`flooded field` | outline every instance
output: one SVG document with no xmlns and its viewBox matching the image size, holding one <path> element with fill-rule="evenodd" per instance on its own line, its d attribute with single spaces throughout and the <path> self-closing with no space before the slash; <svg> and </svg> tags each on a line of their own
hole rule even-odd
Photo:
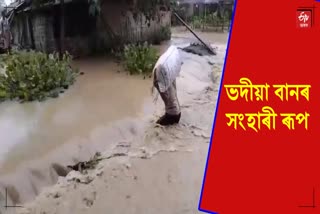
<svg viewBox="0 0 320 214">
<path fill-rule="evenodd" d="M 1 199 L 1 188 L 10 187 L 11 199 L 16 203 L 25 202 L 35 197 L 40 192 L 42 187 L 54 184 L 58 180 L 59 170 L 52 163 L 63 165 L 87 159 L 92 156 L 95 152 L 112 148 L 119 139 L 129 134 L 123 130 L 116 127 L 118 123 L 125 124 L 131 135 L 138 135 L 139 125 L 129 122 L 133 118 L 141 118 L 146 115 L 152 115 L 155 110 L 151 95 L 151 79 L 138 76 L 129 76 L 119 64 L 107 58 L 91 58 L 74 61 L 74 65 L 85 75 L 79 76 L 75 84 L 57 99 L 50 99 L 42 103 L 37 102 L 21 104 L 13 102 L 0 103 L 0 201 Z M 174 29 L 172 40 L 157 47 L 161 53 L 171 44 L 182 45 L 198 41 L 190 33 L 182 29 Z M 201 37 L 212 44 L 221 44 L 226 43 L 227 38 L 226 34 L 199 33 Z M 201 65 L 194 61 L 194 69 Z M 138 123 L 143 126 L 144 120 Z M 199 80 L 199 86 L 204 85 Z M 192 72 L 193 68 L 188 68 Z"/>
</svg>

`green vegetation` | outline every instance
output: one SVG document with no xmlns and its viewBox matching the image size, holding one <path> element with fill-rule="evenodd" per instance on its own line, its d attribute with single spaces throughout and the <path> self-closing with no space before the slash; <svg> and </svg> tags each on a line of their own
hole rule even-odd
<svg viewBox="0 0 320 214">
<path fill-rule="evenodd" d="M 204 18 L 197 16 L 193 16 L 192 19 L 192 24 L 193 28 L 197 29 L 201 28 L 205 20 L 204 19 Z"/>
<path fill-rule="evenodd" d="M 162 40 L 170 40 L 171 38 L 171 27 L 169 26 L 161 26 L 160 33 Z"/>
<path fill-rule="evenodd" d="M 132 74 L 139 74 L 146 75 L 151 74 L 154 66 L 158 58 L 157 50 L 151 46 L 147 43 L 142 43 L 144 44 L 130 44 L 125 46 L 123 52 L 123 58 L 125 67 L 131 75 Z"/>
<path fill-rule="evenodd" d="M 222 17 L 219 16 L 217 12 L 207 14 L 206 16 L 193 16 L 192 19 L 191 24 L 193 28 L 197 29 L 209 27 L 218 27 L 227 26 L 230 24 L 231 20 L 231 12 L 227 10 L 226 10 Z"/>
<path fill-rule="evenodd" d="M 64 54 L 62 59 L 60 60 L 58 54 L 52 54 L 48 55 L 40 52 L 34 52 L 20 51 L 11 54 L 3 55 L 1 58 L 1 66 L 3 71 L 0 75 L 0 101 L 8 100 L 31 101 L 37 100 L 41 101 L 48 97 L 58 97 L 60 92 L 64 89 L 68 89 L 69 86 L 73 84 L 78 73 L 78 70 L 73 70 L 70 64 L 71 60 L 71 57 L 68 53 Z"/>
<path fill-rule="evenodd" d="M 152 40 L 152 43 L 157 45 L 161 43 L 161 41 L 163 41 L 170 40 L 171 38 L 171 27 L 169 26 L 161 26 L 160 31 L 155 33 Z"/>
</svg>

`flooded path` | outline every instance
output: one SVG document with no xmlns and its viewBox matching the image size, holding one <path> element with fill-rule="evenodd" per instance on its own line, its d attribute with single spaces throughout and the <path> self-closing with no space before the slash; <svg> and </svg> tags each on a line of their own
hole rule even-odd
<svg viewBox="0 0 320 214">
<path fill-rule="evenodd" d="M 185 138 L 194 142 L 194 134 L 202 135 L 202 124 L 211 124 L 203 129 L 205 136 L 201 141 L 207 141 L 212 121 L 207 115 L 195 118 L 191 112 L 192 108 L 187 105 L 183 106 L 186 116 L 182 119 L 182 123 L 190 123 L 185 121 L 190 119 L 192 127 L 200 126 L 198 132 L 184 131 L 172 129 L 172 133 L 162 134 L 150 129 L 150 121 L 142 120 L 150 114 L 152 118 L 154 113 L 161 114 L 163 110 L 161 104 L 156 107 L 152 102 L 151 91 L 151 79 L 144 79 L 140 76 L 128 76 L 118 64 L 107 58 L 76 60 L 75 65 L 85 74 L 78 77 L 76 83 L 57 99 L 50 99 L 41 103 L 36 102 L 22 104 L 10 102 L 1 103 L 0 108 L 0 202 L 3 197 L 2 190 L 6 187 L 10 187 L 11 198 L 16 203 L 23 203 L 31 200 L 41 192 L 43 188 L 58 182 L 59 170 L 52 164 L 64 165 L 90 159 L 96 151 L 109 151 L 122 144 L 147 142 L 155 151 L 170 146 L 165 139 L 169 139 L 167 134 L 174 136 L 178 144 L 184 144 Z M 208 76 L 211 66 L 201 57 L 185 54 L 185 58 L 189 62 L 185 65 L 184 72 L 186 76 L 182 75 L 179 85 L 180 98 L 182 103 L 187 103 L 195 97 L 202 94 L 202 89 L 212 84 Z M 170 43 L 181 45 L 197 41 L 188 31 L 178 29 L 174 31 L 173 39 L 169 42 L 157 47 L 161 52 L 165 51 Z M 227 38 L 225 34 L 212 36 L 204 33 L 202 37 L 212 44 L 222 44 L 221 54 L 215 57 L 215 62 L 219 65 L 217 70 L 221 70 L 224 57 L 225 43 Z M 211 104 L 205 107 L 207 111 L 213 109 Z M 205 72 L 194 74 L 195 70 Z M 145 130 L 151 131 L 145 135 Z"/>
<path fill-rule="evenodd" d="M 85 75 L 79 77 L 74 85 L 61 96 L 57 99 L 50 99 L 41 103 L 36 102 L 32 103 L 21 104 L 12 102 L 1 103 L 0 108 L 0 134 L 1 138 L 0 161 L 0 174 L 7 173 L 14 169 L 23 161 L 40 158 L 56 147 L 71 140 L 73 137 L 85 137 L 100 126 L 107 125 L 115 121 L 131 116 L 136 116 L 144 110 L 150 112 L 151 105 L 147 106 L 148 98 L 150 102 L 150 90 L 151 82 L 148 78 L 144 81 L 142 77 L 130 76 L 123 72 L 117 73 L 121 68 L 116 64 L 104 59 L 92 59 L 79 61 L 75 63 Z"/>
<path fill-rule="evenodd" d="M 99 150 L 98 146 L 105 146 L 108 142 L 112 142 L 112 139 L 105 139 L 101 132 L 104 127 L 112 125 L 113 122 L 125 119 L 129 117 L 137 117 L 152 112 L 152 100 L 150 96 L 151 79 L 144 79 L 140 76 L 130 76 L 123 70 L 121 66 L 109 59 L 101 58 L 95 58 L 75 61 L 74 65 L 79 68 L 84 75 L 79 76 L 75 84 L 57 99 L 49 99 L 44 102 L 35 102 L 22 104 L 14 102 L 9 102 L 1 103 L 0 108 L 0 186 L 1 189 L 1 181 L 12 180 L 12 178 L 2 179 L 8 175 L 20 173 L 18 177 L 22 176 L 28 179 L 29 172 L 33 168 L 46 167 L 52 162 L 60 160 L 61 162 L 84 158 L 91 153 L 83 154 L 84 152 L 77 151 L 80 144 L 88 144 L 92 150 Z M 71 144 L 73 147 L 64 152 L 49 158 L 49 154 L 60 147 L 65 144 Z M 19 200 L 23 200 L 29 198 L 28 194 Z M 48 161 L 43 161 L 45 157 Z"/>
</svg>

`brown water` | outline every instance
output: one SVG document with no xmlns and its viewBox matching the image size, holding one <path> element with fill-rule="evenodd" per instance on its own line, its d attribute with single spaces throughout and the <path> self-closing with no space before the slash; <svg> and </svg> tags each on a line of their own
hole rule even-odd
<svg viewBox="0 0 320 214">
<path fill-rule="evenodd" d="M 195 42 L 199 43 L 199 41 L 195 38 L 193 34 L 190 33 L 186 27 L 179 26 L 179 27 L 172 28 L 172 35 L 173 39 L 172 42 L 176 44 L 178 43 L 178 44 L 191 42 Z M 228 33 L 210 32 L 204 32 L 195 30 L 195 31 L 200 38 L 205 42 L 211 44 L 226 44 L 228 40 Z"/>
<path fill-rule="evenodd" d="M 126 74 L 118 64 L 107 59 L 102 58 L 98 59 L 89 59 L 76 61 L 75 66 L 79 67 L 85 74 L 79 77 L 74 85 L 61 96 L 57 99 L 51 99 L 41 103 L 36 102 L 32 103 L 21 104 L 13 102 L 2 103 L 0 106 L 0 134 L 1 138 L 0 157 L 0 174 L 6 174 L 13 171 L 23 162 L 34 159 L 39 159 L 62 144 L 68 143 L 73 138 L 83 138 L 89 135 L 100 126 L 108 125 L 115 121 L 129 117 L 152 111 L 150 92 L 151 80 L 138 76 L 130 76 Z"/>
<path fill-rule="evenodd" d="M 52 163 L 66 164 L 71 161 L 75 162 L 82 158 L 86 160 L 96 151 L 104 151 L 133 133 L 127 135 L 127 131 L 134 132 L 140 130 L 140 123 L 130 122 L 130 118 L 140 118 L 140 116 L 152 114 L 156 106 L 152 103 L 151 90 L 151 78 L 144 79 L 140 76 L 129 76 L 120 65 L 108 58 L 77 59 L 74 63 L 84 75 L 78 77 L 76 83 L 57 99 L 50 99 L 42 103 L 37 102 L 21 104 L 13 102 L 1 103 L 0 108 L 0 202 L 2 189 L 9 184 L 14 186 L 19 195 L 17 202 L 23 202 L 32 198 L 38 194 L 42 187 L 50 185 L 57 181 L 57 175 L 52 174 Z M 189 32 L 182 29 L 174 29 L 173 40 L 157 47 L 160 53 L 164 52 L 170 43 L 177 44 L 183 44 L 197 41 Z M 211 44 L 220 43 L 225 43 L 227 38 L 225 34 L 221 34 L 200 33 L 201 37 Z M 185 87 L 181 84 L 181 90 Z"/>
</svg>

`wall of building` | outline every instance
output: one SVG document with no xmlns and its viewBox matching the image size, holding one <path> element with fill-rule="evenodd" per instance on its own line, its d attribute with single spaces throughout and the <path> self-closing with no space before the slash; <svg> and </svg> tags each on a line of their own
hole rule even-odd
<svg viewBox="0 0 320 214">
<path fill-rule="evenodd" d="M 13 44 L 27 49 L 32 48 L 32 39 L 30 30 L 31 28 L 34 40 L 34 47 L 36 50 L 50 53 L 59 51 L 59 35 L 60 27 L 59 12 L 58 8 L 52 8 L 49 10 L 45 10 L 22 13 L 19 13 L 15 15 L 13 22 L 11 26 L 11 30 L 13 37 Z M 91 50 L 90 45 L 90 38 L 92 41 L 91 32 L 88 32 L 88 34 L 83 35 L 84 30 L 79 33 L 79 27 L 80 29 L 79 23 L 81 23 L 81 26 L 86 25 L 81 20 L 77 23 L 73 23 L 73 20 L 68 19 L 69 14 L 65 19 L 66 24 L 65 45 L 65 49 L 70 53 L 75 56 L 79 56 L 86 55 L 90 54 Z M 31 26 L 27 19 L 29 17 L 31 21 Z M 74 31 L 76 28 L 78 31 Z"/>
<path fill-rule="evenodd" d="M 13 43 L 16 44 L 20 44 L 25 47 L 27 47 L 31 46 L 30 37 L 27 26 L 28 26 L 27 17 L 25 14 L 19 14 L 19 15 L 15 17 L 11 25 L 11 31 L 13 39 Z"/>
<path fill-rule="evenodd" d="M 112 48 L 113 45 L 117 45 L 114 40 L 114 36 L 122 42 L 152 41 L 155 36 L 159 35 L 161 28 L 166 26 L 170 27 L 171 23 L 171 12 L 158 9 L 153 19 L 148 20 L 146 16 L 140 12 L 135 13 L 128 7 L 116 1 L 109 1 L 103 5 L 101 11 L 101 17 L 98 17 L 94 24 L 89 25 L 95 25 L 93 30 L 85 34 L 74 33 L 65 35 L 65 47 L 68 52 L 75 56 L 87 55 L 94 51 L 104 49 Z M 52 9 L 45 11 L 33 11 L 31 19 L 32 21 L 32 29 L 34 40 L 35 49 L 40 51 L 51 52 L 59 50 L 59 32 L 60 28 L 56 23 L 60 23 L 58 9 L 56 13 Z M 23 48 L 31 47 L 32 42 L 30 33 L 28 29 L 29 25 L 25 18 L 27 13 L 16 14 L 12 27 L 12 32 L 14 36 L 14 44 L 20 44 Z M 84 25 L 83 21 L 72 18 L 72 12 L 67 11 L 70 21 L 65 23 L 67 29 L 74 26 Z M 77 21 L 82 22 L 77 24 Z"/>
<path fill-rule="evenodd" d="M 53 36 L 53 28 L 52 24 L 54 19 L 46 13 L 36 13 L 32 14 L 32 16 L 28 13 L 21 13 L 16 15 L 13 22 L 11 26 L 11 30 L 13 37 L 13 41 L 14 45 L 18 45 L 27 48 L 32 48 L 32 39 L 31 32 L 33 35 L 34 41 L 34 45 L 37 50 L 44 51 L 52 52 L 56 49 L 55 44 L 55 40 Z M 27 20 L 30 19 L 30 22 Z"/>
<path fill-rule="evenodd" d="M 104 21 L 115 35 L 119 37 L 123 40 L 128 42 L 147 41 L 152 40 L 156 35 L 160 33 L 162 27 L 171 26 L 171 12 L 164 10 L 160 10 L 160 7 L 156 9 L 156 12 L 153 17 L 149 20 L 146 15 L 127 6 L 120 3 L 115 3 L 111 1 L 103 4 L 102 9 L 102 16 Z"/>
<path fill-rule="evenodd" d="M 46 13 L 38 13 L 33 16 L 32 21 L 33 33 L 34 37 L 35 47 L 36 49 L 41 51 L 52 52 L 56 50 L 56 42 L 53 35 L 53 17 Z"/>
<path fill-rule="evenodd" d="M 11 26 L 11 30 L 13 42 L 15 44 L 19 44 L 20 40 L 20 34 L 21 36 L 20 29 L 23 29 L 19 26 L 22 25 L 22 19 L 19 17 L 15 17 L 15 18 L 12 22 Z"/>
</svg>

